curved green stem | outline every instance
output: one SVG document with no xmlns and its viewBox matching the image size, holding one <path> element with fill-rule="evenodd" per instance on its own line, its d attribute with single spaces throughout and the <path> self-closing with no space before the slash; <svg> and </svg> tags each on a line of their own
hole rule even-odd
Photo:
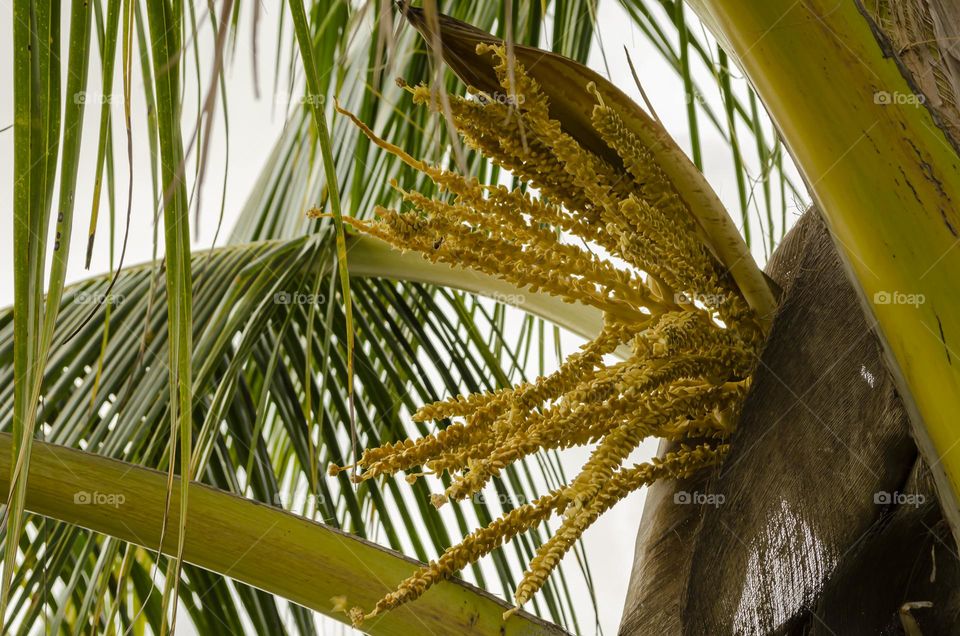
<svg viewBox="0 0 960 636">
<path fill-rule="evenodd" d="M 526 290 L 492 276 L 464 269 L 458 269 L 442 263 L 433 263 L 416 253 L 399 251 L 380 239 L 368 236 L 347 233 L 346 248 L 350 276 L 385 278 L 436 285 L 465 291 L 510 304 L 590 340 L 601 332 L 603 325 L 603 313 L 596 308 L 578 303 L 568 303 L 554 296 Z M 128 267 L 123 271 L 132 271 L 143 268 L 156 268 L 157 262 L 147 262 Z M 252 243 L 218 248 L 212 251 L 247 249 Z M 195 250 L 192 255 L 199 260 L 209 256 L 210 251 Z M 110 276 L 105 274 L 91 278 L 106 278 Z M 282 241 L 264 241 L 269 243 Z"/>
<path fill-rule="evenodd" d="M 593 307 L 577 303 L 568 303 L 555 296 L 539 293 L 534 293 L 492 276 L 467 269 L 458 269 L 442 263 L 434 263 L 413 252 L 400 252 L 382 240 L 364 235 L 355 235 L 348 239 L 348 255 L 351 276 L 380 277 L 431 284 L 466 291 L 514 305 L 534 315 L 541 317 L 582 337 L 590 339 L 598 335 L 604 325 L 602 312 Z"/>
<path fill-rule="evenodd" d="M 257 587 L 344 622 L 348 617 L 334 607 L 334 597 L 345 596 L 349 604 L 371 608 L 384 593 L 391 591 L 420 564 L 403 555 L 302 517 L 194 482 L 189 485 L 189 518 L 182 551 L 184 561 Z M 86 452 L 37 441 L 33 445 L 25 508 L 34 513 L 71 523 L 170 555 L 176 555 L 179 541 L 179 507 L 171 507 L 163 542 L 159 547 L 167 493 L 167 474 Z M 456 580 L 434 585 L 415 605 L 384 614 L 363 627 L 369 634 L 400 635 L 418 633 L 497 634 L 561 636 L 563 629 L 521 612 L 504 621 L 502 615 L 510 605 L 477 588 Z M 0 434 L 0 497 L 8 494 L 12 443 L 10 434 Z M 181 480 L 174 479 L 174 496 L 181 491 Z"/>
</svg>

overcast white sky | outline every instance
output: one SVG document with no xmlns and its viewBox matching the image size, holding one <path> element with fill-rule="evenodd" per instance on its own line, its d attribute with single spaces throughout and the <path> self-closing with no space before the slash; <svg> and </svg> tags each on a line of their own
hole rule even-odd
<svg viewBox="0 0 960 636">
<path fill-rule="evenodd" d="M 230 161 L 221 244 L 235 220 L 283 125 L 283 103 L 278 109 L 271 94 L 277 13 L 285 3 L 261 2 L 260 55 L 261 98 L 254 97 L 250 60 L 245 48 L 249 35 L 248 10 L 241 19 L 239 56 L 228 69 L 228 92 L 230 119 Z M 639 102 L 639 95 L 627 64 L 624 47 L 630 52 L 641 79 L 659 117 L 683 148 L 689 148 L 685 100 L 682 85 L 615 1 L 600 0 L 599 27 L 611 79 Z M 602 517 L 584 537 L 600 603 L 600 621 L 606 634 L 615 634 L 626 589 L 643 499 L 643 492 L 634 494 Z M 75 223 L 68 282 L 110 270 L 107 211 L 104 205 L 100 217 L 98 241 L 90 272 L 82 269 L 93 184 L 90 175 L 96 155 L 95 131 L 100 109 L 88 106 L 80 179 L 76 197 Z M 154 249 L 149 157 L 142 124 L 144 108 L 138 73 L 134 73 L 134 198 L 127 259 L 128 264 L 150 260 Z M 0 133 L 0 236 L 0 253 L 6 261 L 0 268 L 0 307 L 12 303 L 12 206 L 13 130 Z M 209 248 L 216 227 L 223 165 L 226 159 L 224 128 L 220 119 L 215 130 L 202 204 L 201 225 L 193 230 L 196 248 Z M 706 175 L 730 210 L 740 210 L 729 147 L 703 121 L 701 131 Z M 12 38 L 0 37 L 0 96 L 0 129 L 13 122 L 12 68 Z M 0 34 L 11 34 L 12 9 L 10 0 L 0 0 Z M 119 140 L 115 147 L 117 182 L 125 185 L 127 176 L 123 142 Z M 91 68 L 88 105 L 97 106 L 101 89 L 99 68 Z M 566 474 L 575 474 L 585 456 L 585 451 L 565 455 Z M 186 111 L 191 112 L 198 94 L 191 78 L 186 81 Z M 594 46 L 589 65 L 601 72 L 606 72 L 599 46 Z M 653 455 L 657 445 L 651 440 L 635 455 L 635 460 Z M 801 206 L 788 201 L 788 224 L 795 218 Z M 764 246 L 758 240 L 753 249 L 761 265 L 764 261 Z M 123 215 L 124 188 L 117 193 L 118 214 Z M 579 595 L 585 605 L 581 617 L 593 615 L 584 595 Z M 211 52 L 212 45 L 209 38 L 202 40 L 202 51 Z M 63 52 L 67 50 L 67 22 L 63 28 Z M 122 117 L 122 104 L 113 105 L 116 118 Z M 350 631 L 330 624 L 328 633 Z M 720 105 L 719 95 L 707 95 L 709 102 Z M 191 124 L 185 124 L 184 135 L 192 133 Z M 572 574 L 577 565 L 567 559 Z M 213 55 L 200 60 L 208 66 Z M 570 337 L 568 351 L 577 340 Z M 204 68 L 203 78 L 208 77 L 209 67 Z M 702 86 L 714 87 L 708 79 Z M 119 255 L 120 236 L 115 244 Z"/>
</svg>

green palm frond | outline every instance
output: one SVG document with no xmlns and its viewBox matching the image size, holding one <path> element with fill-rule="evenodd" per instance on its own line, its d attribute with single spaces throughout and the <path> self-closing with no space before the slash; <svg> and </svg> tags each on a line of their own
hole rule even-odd
<svg viewBox="0 0 960 636">
<path fill-rule="evenodd" d="M 559 331 L 503 305 L 434 285 L 361 276 L 351 279 L 354 379 L 350 386 L 343 293 L 335 277 L 336 257 L 332 224 L 304 216 L 309 207 L 329 208 L 327 174 L 336 173 L 345 215 L 370 216 L 375 205 L 397 203 L 389 182 L 430 192 L 422 177 L 376 147 L 331 108 L 335 97 L 383 136 L 416 156 L 456 165 L 448 129 L 393 83 L 397 76 L 414 85 L 434 76 L 433 61 L 419 37 L 376 1 L 359 5 L 333 0 L 306 3 L 319 84 L 312 99 L 291 102 L 282 134 L 272 149 L 225 247 L 207 252 L 189 252 L 189 222 L 209 117 L 201 103 L 210 86 L 218 86 L 227 113 L 226 81 L 201 76 L 199 40 L 226 28 L 227 54 L 242 59 L 246 35 L 237 26 L 251 5 L 238 2 L 224 24 L 217 3 L 144 3 L 107 0 L 90 4 L 100 59 L 88 47 L 76 62 L 39 68 L 44 77 L 72 74 L 80 64 L 98 64 L 108 75 L 128 62 L 140 67 L 148 109 L 148 148 L 133 149 L 152 163 L 153 200 L 161 203 L 176 172 L 185 179 L 166 220 L 166 260 L 124 267 L 113 286 L 106 275 L 67 287 L 61 303 L 52 293 L 47 310 L 58 310 L 49 356 L 14 349 L 37 336 L 9 311 L 0 313 L 0 429 L 25 442 L 20 424 L 31 404 L 21 365 L 37 365 L 37 438 L 147 467 L 185 473 L 220 489 L 290 510 L 426 561 L 538 489 L 566 482 L 559 459 L 549 454 L 505 472 L 496 485 L 497 497 L 435 510 L 423 481 L 412 486 L 393 478 L 354 487 L 344 475 L 326 476 L 327 463 L 350 463 L 352 419 L 362 447 L 429 432 L 408 417 L 421 404 L 464 392 L 494 390 L 546 369 L 560 341 Z M 163 631 L 168 559 L 148 549 L 37 516 L 25 515 L 25 530 L 7 552 L 13 581 L 6 618 L 22 634 L 45 622 L 52 633 Z M 622 7 L 690 91 L 723 90 L 721 102 L 693 101 L 690 122 L 704 116 L 740 156 L 756 156 L 764 170 L 756 175 L 741 161 L 736 174 L 762 194 L 743 198 L 744 227 L 751 227 L 750 206 L 765 210 L 767 241 L 774 243 L 775 211 L 795 189 L 780 145 L 750 93 L 725 86 L 731 74 L 710 56 L 714 46 L 688 24 L 677 45 L 678 5 L 667 0 L 621 0 Z M 598 1 L 438 2 L 441 12 L 520 43 L 540 45 L 585 62 L 595 41 Z M 286 629 L 298 633 L 316 632 L 315 614 L 301 607 L 195 566 L 185 564 L 178 593 L 182 609 L 201 632 Z M 562 569 L 531 611 L 578 633 L 590 631 L 592 622 L 575 590 L 594 591 L 587 560 L 579 547 L 576 569 Z M 127 185 L 114 179 L 114 143 L 126 144 L 125 126 L 104 107 L 99 114 L 97 164 L 79 177 L 98 180 L 111 213 L 111 234 L 122 239 Z M 496 594 L 511 594 L 542 536 L 494 552 L 491 561 L 462 575 Z M 275 63 L 274 79 L 260 78 L 261 89 L 300 94 L 304 79 L 290 15 L 280 10 L 276 30 Z M 17 309 L 42 303 L 44 246 L 18 240 Z M 36 233 L 44 235 L 52 194 L 35 191 L 17 189 Z M 308 109 L 319 101 L 330 127 L 333 169 L 327 173 Z M 467 170 L 489 183 L 508 178 L 479 157 L 466 156 Z M 180 438 L 190 441 L 171 457 L 171 417 L 180 410 Z M 60 181 L 72 171 L 70 141 L 63 139 Z M 174 26 L 168 41 L 158 36 L 155 20 L 167 16 Z M 197 83 L 197 104 L 182 103 L 183 83 Z M 18 116 L 39 116 L 29 100 L 16 99 Z M 184 387 L 171 393 L 171 360 Z M 112 249 L 112 240 L 90 237 L 94 249 Z M 155 210 L 133 210 L 135 222 L 154 218 Z M 65 98 L 64 128 L 77 124 Z M 451 92 L 464 88 L 450 73 L 445 79 Z M 30 32 L 17 21 L 14 35 L 22 38 Z M 11 515 L 22 511 L 22 501 L 12 500 Z M 693 60 L 710 72 L 695 76 Z M 93 200 L 94 228 L 100 198 Z"/>
<path fill-rule="evenodd" d="M 347 423 L 346 351 L 341 336 L 345 320 L 339 295 L 310 297 L 318 270 L 331 262 L 331 244 L 319 234 L 288 241 L 269 241 L 231 247 L 195 256 L 194 404 L 195 474 L 205 483 L 261 501 L 277 504 L 362 536 L 378 537 L 391 547 L 427 560 L 465 531 L 475 519 L 488 520 L 527 496 L 530 480 L 544 467 L 530 466 L 526 473 L 508 473 L 500 483 L 502 500 L 476 501 L 445 518 L 429 503 L 430 492 L 421 484 L 411 490 L 401 480 L 353 488 L 345 476 L 328 478 L 323 471 L 327 463 L 344 463 L 351 454 Z M 107 314 L 98 314 L 80 330 L 72 345 L 53 352 L 44 379 L 45 401 L 37 416 L 46 440 L 147 466 L 167 465 L 169 395 L 166 386 L 166 294 L 153 265 L 126 269 L 103 302 L 112 306 L 107 339 L 101 339 Z M 356 421 L 365 444 L 376 444 L 408 436 L 407 416 L 421 404 L 464 390 L 490 390 L 509 382 L 483 333 L 489 330 L 474 313 L 475 328 L 466 333 L 450 316 L 468 320 L 478 307 L 451 291 L 432 292 L 423 287 L 372 279 L 355 281 L 358 347 L 355 351 L 358 408 Z M 60 315 L 58 333 L 73 331 L 110 286 L 106 276 L 71 287 Z M 503 552 L 495 558 L 497 585 L 509 590 L 519 567 Z M 546 611 L 559 621 L 572 605 L 565 593 L 556 589 L 546 596 Z M 0 316 L 0 361 L 12 356 L 10 313 Z M 12 367 L 3 366 L 0 412 L 9 413 L 12 400 Z M 307 386 L 324 398 L 316 413 L 304 412 L 303 396 Z M 36 588 L 23 583 L 12 600 L 17 607 L 35 594 Z M 68 563 L 58 570 L 74 586 L 103 585 L 101 581 L 68 577 Z M 327 364 L 306 376 L 306 351 Z M 84 534 L 59 535 L 58 541 L 90 543 Z M 326 320 L 309 323 L 313 304 Z M 483 585 L 486 574 L 477 568 L 472 576 Z"/>
</svg>

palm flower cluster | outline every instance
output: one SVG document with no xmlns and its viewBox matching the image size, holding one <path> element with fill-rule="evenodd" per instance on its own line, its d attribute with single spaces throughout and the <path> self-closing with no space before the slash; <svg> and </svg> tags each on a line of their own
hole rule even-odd
<svg viewBox="0 0 960 636">
<path fill-rule="evenodd" d="M 601 309 L 605 318 L 602 332 L 570 357 L 551 375 L 494 392 L 457 397 L 421 407 L 413 416 L 416 421 L 453 421 L 434 434 L 366 450 L 358 463 L 357 481 L 407 471 L 409 481 L 426 474 L 448 473 L 452 478 L 444 493 L 432 496 L 434 505 L 472 497 L 511 463 L 545 450 L 594 445 L 590 458 L 570 483 L 506 513 L 410 576 L 366 614 L 359 607 L 349 611 L 355 624 L 418 597 L 431 585 L 452 575 L 514 537 L 558 516 L 560 526 L 539 549 L 514 594 L 517 608 L 539 590 L 562 557 L 601 514 L 631 492 L 658 479 L 686 477 L 723 459 L 763 336 L 756 318 L 730 277 L 698 235 L 691 212 L 650 151 L 598 94 L 592 114 L 592 126 L 621 161 L 615 164 L 586 149 L 550 117 L 548 101 L 535 80 L 499 46 L 481 44 L 477 53 L 491 54 L 506 100 L 471 89 L 472 97 L 440 96 L 427 86 L 407 87 L 415 101 L 450 116 L 467 143 L 530 186 L 522 190 L 487 184 L 422 162 L 376 136 L 366 125 L 344 110 L 372 141 L 431 178 L 443 197 L 434 199 L 417 192 L 399 190 L 409 211 L 378 208 L 376 222 L 352 221 L 357 227 L 403 250 L 414 250 L 431 260 L 479 270 L 535 292 L 540 291 Z M 647 463 L 628 465 L 629 454 L 649 435 L 676 442 L 674 451 Z M 331 475 L 345 468 L 331 466 Z"/>
</svg>

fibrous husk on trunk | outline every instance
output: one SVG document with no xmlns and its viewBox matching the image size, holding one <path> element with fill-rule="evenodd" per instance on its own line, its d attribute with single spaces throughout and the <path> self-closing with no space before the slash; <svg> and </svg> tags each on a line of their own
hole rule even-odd
<svg viewBox="0 0 960 636">
<path fill-rule="evenodd" d="M 945 130 L 954 141 L 960 138 L 960 7 L 955 0 L 876 0 L 863 3 L 866 12 L 883 34 L 898 59 L 908 71 L 917 89 L 923 96 L 924 102 L 938 118 Z"/>
</svg>

